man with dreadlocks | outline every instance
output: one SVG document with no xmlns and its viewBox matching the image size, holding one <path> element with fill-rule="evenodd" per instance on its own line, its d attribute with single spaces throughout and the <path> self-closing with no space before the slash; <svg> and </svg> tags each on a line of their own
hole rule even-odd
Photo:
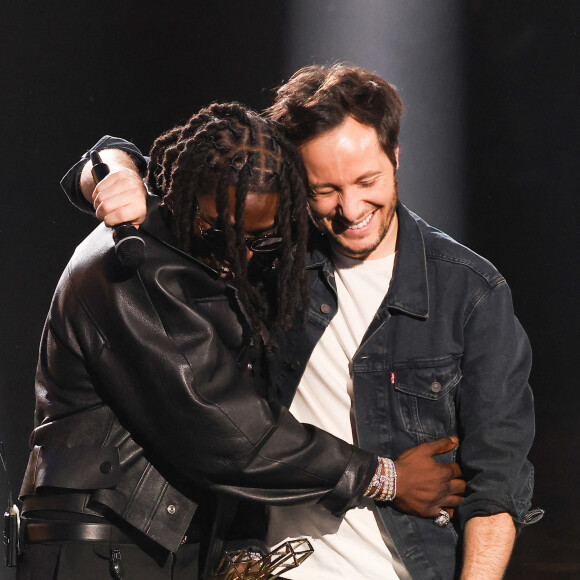
<svg viewBox="0 0 580 580">
<path fill-rule="evenodd" d="M 253 537 L 259 512 L 246 509 L 257 502 L 279 504 L 316 501 L 338 515 L 360 502 L 366 492 L 385 499 L 395 494 L 392 464 L 314 427 L 298 423 L 277 401 L 269 379 L 268 356 L 275 346 L 273 328 L 289 330 L 295 307 L 306 302 L 304 264 L 307 224 L 306 193 L 296 154 L 271 122 L 234 103 L 204 108 L 184 125 L 162 135 L 153 145 L 146 182 L 154 195 L 140 233 L 146 243 L 147 259 L 135 272 L 119 262 L 114 253 L 111 232 L 102 224 L 77 248 L 58 285 L 43 333 L 36 379 L 35 428 L 31 437 L 32 451 L 20 494 L 23 500 L 23 547 L 17 579 L 197 579 L 199 562 L 206 562 L 201 577 L 209 578 L 226 539 Z M 456 465 L 440 466 L 431 456 L 451 450 L 456 442 L 448 438 L 419 447 L 399 460 L 399 475 L 419 470 L 425 471 L 425 484 L 404 494 L 410 509 L 431 513 L 439 505 L 456 506 L 462 489 Z M 102 192 L 141 181 L 137 173 L 127 167 L 112 172 L 100 185 Z M 86 187 L 87 174 L 84 169 L 79 184 Z M 105 138 L 98 148 L 113 144 Z"/>
</svg>

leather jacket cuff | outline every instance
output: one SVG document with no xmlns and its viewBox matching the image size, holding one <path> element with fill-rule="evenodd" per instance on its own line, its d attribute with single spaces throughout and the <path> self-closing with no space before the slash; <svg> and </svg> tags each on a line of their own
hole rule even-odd
<svg viewBox="0 0 580 580">
<path fill-rule="evenodd" d="M 335 515 L 340 516 L 350 509 L 360 504 L 363 498 L 364 493 L 372 478 L 376 470 L 378 458 L 373 454 L 353 446 L 351 455 L 349 462 L 345 471 L 335 487 L 330 493 L 321 500 L 321 503 Z"/>
<path fill-rule="evenodd" d="M 105 135 L 94 145 L 86 151 L 78 162 L 70 168 L 61 181 L 61 186 L 69 199 L 74 206 L 85 213 L 94 214 L 94 208 L 84 197 L 81 191 L 80 184 L 80 178 L 82 170 L 89 158 L 90 151 L 94 150 L 99 151 L 107 149 L 119 149 L 130 155 L 136 165 L 139 172 L 143 177 L 146 173 L 148 160 L 135 145 L 123 139 Z"/>
</svg>

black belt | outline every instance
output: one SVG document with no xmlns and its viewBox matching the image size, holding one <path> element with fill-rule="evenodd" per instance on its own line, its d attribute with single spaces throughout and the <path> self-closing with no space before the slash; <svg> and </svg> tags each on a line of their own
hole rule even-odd
<svg viewBox="0 0 580 580">
<path fill-rule="evenodd" d="M 125 534 L 114 525 L 102 523 L 67 522 L 57 521 L 44 522 L 32 521 L 27 521 L 23 517 L 24 529 L 24 543 L 68 542 L 81 541 L 107 541 L 124 544 L 134 544 L 135 542 L 131 537 Z"/>
</svg>

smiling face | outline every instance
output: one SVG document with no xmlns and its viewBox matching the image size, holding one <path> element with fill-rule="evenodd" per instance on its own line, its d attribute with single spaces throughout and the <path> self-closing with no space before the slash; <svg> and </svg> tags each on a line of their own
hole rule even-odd
<svg viewBox="0 0 580 580">
<path fill-rule="evenodd" d="M 305 166 L 311 190 L 309 203 L 313 219 L 319 229 L 327 234 L 335 251 L 359 259 L 375 259 L 387 256 L 395 251 L 397 232 L 397 218 L 395 210 L 398 196 L 395 168 L 381 147 L 374 128 L 360 123 L 349 115 L 341 125 L 306 142 L 298 148 Z"/>
</svg>

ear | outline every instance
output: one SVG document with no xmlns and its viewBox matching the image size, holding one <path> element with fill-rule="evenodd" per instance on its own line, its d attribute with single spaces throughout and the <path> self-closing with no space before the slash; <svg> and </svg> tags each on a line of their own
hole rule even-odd
<svg viewBox="0 0 580 580">
<path fill-rule="evenodd" d="M 400 150 L 398 145 L 395 149 L 395 156 L 396 162 L 395 171 L 397 171 L 399 167 L 399 152 Z"/>
</svg>

